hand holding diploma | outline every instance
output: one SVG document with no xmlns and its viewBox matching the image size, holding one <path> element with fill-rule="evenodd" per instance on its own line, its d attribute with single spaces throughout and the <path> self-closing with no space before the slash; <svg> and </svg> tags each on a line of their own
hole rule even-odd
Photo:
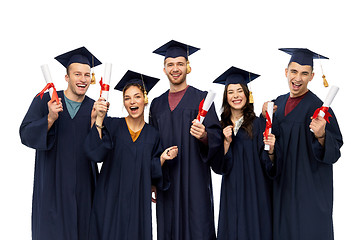
<svg viewBox="0 0 360 240">
<path fill-rule="evenodd" d="M 266 126 L 264 134 L 265 139 L 268 140 L 269 133 L 270 135 L 271 133 L 272 125 L 273 111 L 274 107 L 274 103 L 272 102 L 268 102 L 267 105 L 267 110 L 265 114 L 266 118 Z M 270 151 L 270 146 L 269 144 L 265 144 L 264 150 Z"/>
<path fill-rule="evenodd" d="M 326 122 L 330 123 L 329 118 L 332 117 L 328 111 L 329 108 L 339 89 L 338 87 L 334 86 L 332 86 L 324 102 L 322 107 L 316 109 L 312 117 L 312 120 L 309 127 L 310 127 L 310 131 L 314 133 L 316 138 L 324 138 L 325 136 L 325 130 Z M 322 118 L 318 118 L 319 115 Z"/>
<path fill-rule="evenodd" d="M 198 112 L 197 119 L 200 124 L 201 123 L 203 122 L 205 117 L 213 102 L 216 94 L 210 90 L 207 94 L 206 98 L 201 101 L 199 107 L 199 114 Z"/>
</svg>

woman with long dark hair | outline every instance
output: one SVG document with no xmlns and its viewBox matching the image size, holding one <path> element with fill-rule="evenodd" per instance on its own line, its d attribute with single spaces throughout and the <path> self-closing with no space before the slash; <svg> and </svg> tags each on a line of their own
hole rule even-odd
<svg viewBox="0 0 360 240">
<path fill-rule="evenodd" d="M 222 240 L 226 239 L 235 239 L 268 240 L 272 239 L 271 185 L 270 179 L 267 178 L 266 174 L 272 167 L 272 161 L 274 152 L 275 136 L 271 133 L 267 139 L 262 135 L 265 129 L 265 123 L 255 115 L 253 104 L 250 100 L 252 98 L 247 83 L 260 76 L 237 68 L 231 67 L 213 82 L 225 85 L 222 107 L 221 122 L 224 138 L 224 150 L 225 156 L 221 166 L 214 167 L 214 171 L 223 175 L 221 189 L 220 208 L 218 228 L 218 239 Z M 264 151 L 264 144 L 270 145 L 270 151 Z"/>
</svg>

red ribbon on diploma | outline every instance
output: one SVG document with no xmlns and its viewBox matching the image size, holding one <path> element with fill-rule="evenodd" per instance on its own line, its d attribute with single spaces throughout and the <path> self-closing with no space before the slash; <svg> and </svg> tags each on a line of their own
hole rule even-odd
<svg viewBox="0 0 360 240">
<path fill-rule="evenodd" d="M 59 99 L 57 93 L 57 92 L 53 83 L 47 83 L 47 84 L 43 90 L 35 97 L 38 97 L 40 95 L 41 100 L 45 91 L 51 88 L 53 88 L 54 91 L 53 92 L 51 99 L 51 101 L 55 101 L 54 100 L 58 103 L 56 104 L 59 104 Z"/>
<path fill-rule="evenodd" d="M 99 83 L 101 87 L 100 95 L 101 97 L 102 91 L 109 91 L 110 87 L 108 84 L 103 83 L 102 78 L 101 76 L 101 79 Z"/>
<path fill-rule="evenodd" d="M 317 118 L 318 114 L 319 114 L 320 110 L 324 112 L 325 114 L 324 119 L 329 123 L 330 123 L 329 121 L 329 117 L 332 117 L 330 113 L 328 111 L 329 107 L 325 107 L 323 106 L 319 108 L 315 110 L 315 111 L 312 117 L 313 119 Z"/>
<path fill-rule="evenodd" d="M 272 124 L 271 119 L 267 111 L 266 112 L 266 127 L 264 133 L 264 137 L 265 135 L 266 139 L 268 139 L 269 131 L 270 128 L 272 128 Z"/>
<path fill-rule="evenodd" d="M 197 116 L 197 120 L 200 121 L 200 117 L 203 116 L 201 117 L 205 117 L 207 113 L 207 111 L 203 110 L 204 99 L 200 102 L 199 107 L 199 111 Z"/>
</svg>

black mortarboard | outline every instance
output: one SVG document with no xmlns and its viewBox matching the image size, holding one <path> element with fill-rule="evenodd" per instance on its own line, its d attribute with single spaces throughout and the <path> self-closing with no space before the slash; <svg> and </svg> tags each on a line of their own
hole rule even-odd
<svg viewBox="0 0 360 240">
<path fill-rule="evenodd" d="M 114 88 L 115 89 L 121 91 L 123 90 L 126 85 L 133 83 L 140 84 L 138 85 L 144 86 L 145 84 L 145 89 L 147 93 L 153 88 L 160 79 L 152 77 L 128 70 L 122 78 Z"/>
<path fill-rule="evenodd" d="M 212 82 L 226 85 L 231 84 L 242 84 L 246 85 L 253 80 L 260 76 L 260 75 L 249 72 L 245 70 L 240 69 L 232 66 L 222 74 L 219 77 Z"/>
<path fill-rule="evenodd" d="M 165 59 L 169 57 L 174 58 L 181 56 L 185 57 L 187 61 L 189 56 L 199 50 L 201 49 L 188 45 L 178 42 L 174 40 L 172 40 L 160 47 L 154 51 L 152 52 L 166 57 L 165 58 Z"/>
<path fill-rule="evenodd" d="M 292 55 L 290 60 L 289 63 L 294 62 L 295 62 L 301 65 L 308 65 L 312 67 L 313 67 L 313 59 L 329 59 L 312 51 L 305 48 L 279 48 L 279 50 L 280 50 L 291 55 Z"/>
<path fill-rule="evenodd" d="M 54 58 L 58 61 L 66 68 L 71 64 L 74 63 L 88 64 L 90 67 L 94 67 L 101 64 L 101 62 L 92 54 L 84 47 L 79 47 L 81 48 L 76 49 L 60 55 Z"/>
</svg>

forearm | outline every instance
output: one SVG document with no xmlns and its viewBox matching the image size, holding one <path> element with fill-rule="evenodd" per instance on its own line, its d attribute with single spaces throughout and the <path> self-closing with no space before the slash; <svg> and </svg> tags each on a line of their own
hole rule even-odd
<svg viewBox="0 0 360 240">
<path fill-rule="evenodd" d="M 98 117 L 96 117 L 95 123 L 97 130 L 99 134 L 100 139 L 102 139 L 102 130 L 104 126 L 103 127 L 103 122 L 104 118 Z"/>
</svg>

